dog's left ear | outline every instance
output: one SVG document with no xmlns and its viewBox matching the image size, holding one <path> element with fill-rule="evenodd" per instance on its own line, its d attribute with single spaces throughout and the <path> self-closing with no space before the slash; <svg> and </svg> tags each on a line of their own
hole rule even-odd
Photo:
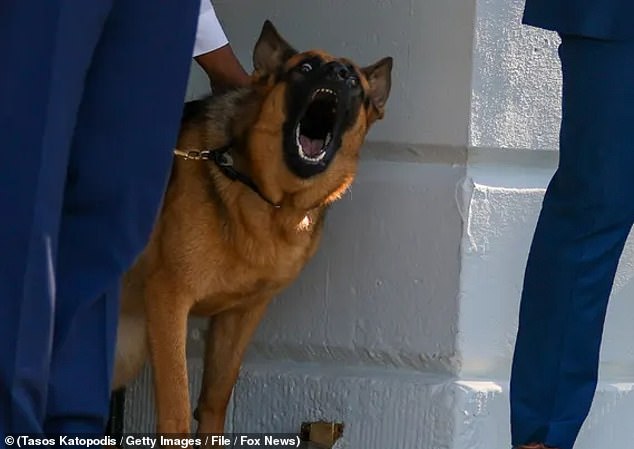
<svg viewBox="0 0 634 449">
<path fill-rule="evenodd" d="M 263 77 L 275 73 L 283 66 L 286 61 L 297 53 L 295 49 L 283 39 L 269 20 L 266 20 L 254 49 L 253 58 L 253 64 L 256 76 Z"/>
<path fill-rule="evenodd" d="M 389 96 L 391 85 L 391 74 L 393 63 L 393 58 L 387 57 L 368 67 L 362 68 L 362 71 L 369 83 L 369 90 L 368 95 L 371 101 L 377 115 L 376 119 L 380 119 L 384 116 L 385 105 Z"/>
</svg>

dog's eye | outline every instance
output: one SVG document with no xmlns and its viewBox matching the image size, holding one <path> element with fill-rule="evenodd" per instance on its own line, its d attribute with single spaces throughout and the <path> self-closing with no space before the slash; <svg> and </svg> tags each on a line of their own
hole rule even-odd
<svg viewBox="0 0 634 449">
<path fill-rule="evenodd" d="M 311 64 L 306 62 L 307 63 L 303 63 L 300 67 L 300 71 L 304 73 L 308 73 L 308 72 L 312 71 L 313 68 Z"/>
</svg>

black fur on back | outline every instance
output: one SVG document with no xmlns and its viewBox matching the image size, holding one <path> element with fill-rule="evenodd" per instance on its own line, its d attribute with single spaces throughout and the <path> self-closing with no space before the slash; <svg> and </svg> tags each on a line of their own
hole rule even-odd
<svg viewBox="0 0 634 449">
<path fill-rule="evenodd" d="M 181 121 L 181 123 L 187 123 L 203 121 L 205 117 L 207 111 L 208 105 L 211 99 L 211 96 L 207 96 L 207 97 L 187 102 L 184 105 Z"/>
</svg>

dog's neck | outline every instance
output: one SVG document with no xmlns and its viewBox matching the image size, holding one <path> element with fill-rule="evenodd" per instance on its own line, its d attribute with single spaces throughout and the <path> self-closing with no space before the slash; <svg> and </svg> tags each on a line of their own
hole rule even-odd
<svg viewBox="0 0 634 449">
<path fill-rule="evenodd" d="M 253 143 L 248 141 L 248 136 L 258 120 L 260 115 L 260 107 L 268 93 L 256 87 L 232 90 L 209 98 L 205 101 L 205 126 L 202 127 L 204 135 L 201 136 L 201 144 L 208 149 L 215 149 L 230 145 L 229 153 L 233 160 L 233 166 L 235 170 L 253 181 L 266 199 L 259 198 L 250 192 L 246 198 L 250 198 L 247 205 L 251 209 L 262 209 L 262 213 L 274 215 L 281 226 L 290 230 L 308 230 L 314 222 L 319 221 L 319 216 L 323 208 L 317 204 L 303 204 L 290 192 L 273 191 L 252 173 L 252 164 L 248 157 L 249 153 L 247 146 Z M 276 209 L 269 203 L 280 203 L 282 207 Z M 210 169 L 219 173 L 218 168 L 211 163 Z"/>
<path fill-rule="evenodd" d="M 247 131 L 253 124 L 256 119 L 257 104 L 261 101 L 255 90 L 251 88 L 239 88 L 208 97 L 199 103 L 203 108 L 193 106 L 194 111 L 185 116 L 184 125 L 200 123 L 201 119 L 204 124 L 200 128 L 198 143 L 209 155 L 211 169 L 214 170 L 214 166 L 227 176 L 240 181 L 260 194 L 259 190 L 252 182 L 251 172 L 247 158 L 248 153 L 245 148 Z M 224 162 L 219 165 L 218 160 Z"/>
<path fill-rule="evenodd" d="M 253 87 L 236 89 L 208 98 L 206 106 L 205 135 L 201 137 L 206 148 L 213 149 L 231 146 L 229 152 L 233 160 L 234 168 L 240 173 L 252 180 L 270 203 L 279 204 L 283 203 L 306 212 L 316 207 L 318 204 L 303 204 L 292 191 L 284 191 L 279 189 L 280 176 L 292 176 L 288 170 L 280 165 L 272 162 L 268 164 L 266 158 L 278 157 L 281 152 L 277 155 L 267 154 L 267 140 L 281 124 L 276 122 L 270 129 L 263 129 L 262 122 L 262 105 L 266 100 L 269 92 L 265 87 L 257 85 Z M 265 172 L 254 167 L 258 166 L 268 168 Z M 278 142 L 273 145 L 281 145 L 281 130 Z M 264 145 L 255 149 L 253 145 Z M 269 115 L 264 122 L 268 125 Z M 254 159 L 260 159 L 258 164 Z M 260 137 L 264 135 L 264 140 Z"/>
</svg>

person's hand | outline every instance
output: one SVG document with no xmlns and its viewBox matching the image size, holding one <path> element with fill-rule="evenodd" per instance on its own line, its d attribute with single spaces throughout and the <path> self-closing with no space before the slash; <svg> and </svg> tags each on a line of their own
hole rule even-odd
<svg viewBox="0 0 634 449">
<path fill-rule="evenodd" d="M 251 81 L 251 77 L 244 69 L 232 50 L 231 46 L 228 44 L 215 50 L 200 55 L 194 58 L 209 77 L 213 91 L 225 90 L 229 88 L 244 87 L 249 85 Z"/>
</svg>

